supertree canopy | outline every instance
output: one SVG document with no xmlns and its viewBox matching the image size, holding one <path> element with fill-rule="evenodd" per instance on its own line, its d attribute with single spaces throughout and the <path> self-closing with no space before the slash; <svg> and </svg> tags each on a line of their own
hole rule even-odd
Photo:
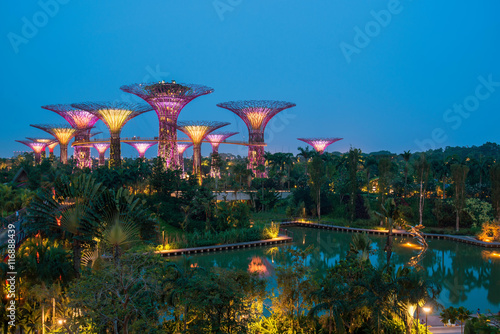
<svg viewBox="0 0 500 334">
<path fill-rule="evenodd" d="M 183 155 L 186 149 L 192 146 L 193 144 L 194 143 L 189 143 L 179 142 L 181 143 L 177 143 L 178 157 L 179 165 L 181 170 L 184 176 L 184 159 Z"/>
<path fill-rule="evenodd" d="M 88 111 L 103 121 L 110 131 L 110 167 L 116 167 L 121 165 L 120 134 L 123 127 L 129 120 L 145 112 L 153 110 L 150 106 L 143 104 L 120 102 L 88 102 L 84 103 L 71 104 L 75 108 Z"/>
<path fill-rule="evenodd" d="M 188 136 L 192 140 L 193 144 L 193 172 L 198 178 L 200 185 L 202 181 L 201 170 L 201 143 L 204 138 L 209 134 L 214 131 L 222 127 L 230 124 L 231 123 L 212 121 L 189 121 L 185 122 L 178 122 L 177 128 Z"/>
<path fill-rule="evenodd" d="M 249 131 L 249 144 L 248 159 L 249 161 L 248 168 L 252 170 L 256 177 L 265 177 L 265 171 L 259 170 L 256 167 L 265 165 L 264 150 L 264 146 L 259 144 L 264 144 L 264 130 L 270 119 L 283 110 L 289 108 L 293 107 L 297 104 L 281 101 L 259 100 L 251 100 L 247 101 L 233 101 L 216 104 L 217 106 L 232 111 L 244 121 Z"/>
<path fill-rule="evenodd" d="M 126 85 L 119 88 L 124 91 L 139 96 L 151 105 L 156 112 L 159 119 L 159 131 L 158 156 L 164 159 L 166 163 L 166 168 L 176 169 L 179 165 L 177 150 L 177 138 L 176 125 L 178 116 L 182 109 L 190 102 L 197 97 L 214 92 L 212 88 L 201 85 L 183 83 L 179 84 L 174 81 L 169 83 L 162 81 L 161 82 L 141 83 Z"/>
<path fill-rule="evenodd" d="M 105 163 L 105 154 L 106 150 L 110 147 L 110 144 L 108 143 L 94 143 L 93 146 L 98 152 L 99 154 L 99 166 L 103 166 Z"/>
<path fill-rule="evenodd" d="M 40 129 L 54 136 L 58 141 L 60 145 L 60 160 L 63 164 L 67 164 L 67 150 L 69 141 L 77 134 L 77 130 L 69 125 L 36 125 L 29 125 L 31 126 Z"/>
<path fill-rule="evenodd" d="M 342 138 L 297 138 L 297 139 L 307 143 L 313 147 L 320 155 L 324 153 L 325 149 L 330 145 L 338 141 L 344 139 Z"/>
<path fill-rule="evenodd" d="M 219 159 L 218 154 L 218 150 L 220 143 L 224 142 L 228 138 L 234 135 L 238 134 L 238 132 L 219 132 L 215 133 L 211 133 L 205 137 L 210 143 L 212 147 L 212 156 L 210 176 L 220 178 L 220 169 L 219 164 L 217 160 Z"/>
<path fill-rule="evenodd" d="M 75 108 L 69 104 L 56 104 L 54 105 L 50 105 L 42 106 L 42 108 L 53 111 L 67 120 L 73 128 L 77 129 L 79 131 L 75 136 L 75 142 L 88 141 L 90 138 L 90 133 L 91 129 L 99 119 L 99 118 L 87 111 Z M 90 168 L 92 164 L 90 151 L 90 147 L 84 146 L 76 146 L 74 149 L 74 155 L 77 161 L 77 165 L 80 169 L 85 167 Z"/>
<path fill-rule="evenodd" d="M 42 151 L 44 151 L 48 143 L 44 142 L 30 141 L 21 140 L 17 140 L 15 141 L 23 144 L 29 147 L 33 150 L 35 159 L 35 165 L 39 164 L 41 159 L 41 155 Z"/>
<path fill-rule="evenodd" d="M 139 158 L 143 159 L 145 156 L 146 151 L 151 147 L 157 144 L 157 142 L 145 142 L 129 141 L 125 141 L 123 142 L 133 147 L 137 150 L 139 154 Z"/>
</svg>

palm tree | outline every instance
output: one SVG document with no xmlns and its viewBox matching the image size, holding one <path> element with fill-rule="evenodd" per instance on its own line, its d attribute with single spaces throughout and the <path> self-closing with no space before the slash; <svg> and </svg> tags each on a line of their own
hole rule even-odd
<svg viewBox="0 0 500 334">
<path fill-rule="evenodd" d="M 84 174 L 70 179 L 64 178 L 57 178 L 52 190 L 45 190 L 35 197 L 28 210 L 28 218 L 25 225 L 28 232 L 33 235 L 42 232 L 47 235 L 57 232 L 61 233 L 61 237 L 65 239 L 71 240 L 72 246 L 74 271 L 79 277 L 81 258 L 81 253 L 84 245 L 92 245 L 94 242 L 94 238 L 98 233 L 99 225 L 93 210 L 92 206 L 104 192 L 101 183 L 97 183 L 95 179 L 89 175 Z"/>
<path fill-rule="evenodd" d="M 332 277 L 316 291 L 311 294 L 311 298 L 317 302 L 312 309 L 308 312 L 308 317 L 313 317 L 328 310 L 328 333 L 333 334 L 333 327 L 335 326 L 336 333 L 345 333 L 345 326 L 342 318 L 342 314 L 346 308 L 346 306 L 342 298 L 343 285 Z"/>
<path fill-rule="evenodd" d="M 350 253 L 356 255 L 361 261 L 365 261 L 369 259 L 369 255 L 374 252 L 371 239 L 364 233 L 355 233 L 352 238 L 350 245 Z"/>
<path fill-rule="evenodd" d="M 471 311 L 467 309 L 462 306 L 460 306 L 457 311 L 458 311 L 458 315 L 457 318 L 461 323 L 461 333 L 463 333 L 463 325 L 465 322 L 466 321 L 471 318 Z"/>
<path fill-rule="evenodd" d="M 296 155 L 303 157 L 305 161 L 305 173 L 307 176 L 307 167 L 309 159 L 313 157 L 313 156 L 317 154 L 316 151 L 310 150 L 308 146 L 304 150 L 302 147 L 298 147 L 299 153 Z"/>
</svg>

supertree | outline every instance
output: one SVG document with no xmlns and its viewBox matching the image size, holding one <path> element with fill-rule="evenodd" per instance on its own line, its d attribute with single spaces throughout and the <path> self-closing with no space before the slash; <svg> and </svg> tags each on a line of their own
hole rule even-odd
<svg viewBox="0 0 500 334">
<path fill-rule="evenodd" d="M 313 147 L 320 155 L 324 153 L 325 149 L 330 145 L 338 141 L 344 139 L 342 138 L 297 138 L 297 139 L 307 143 Z"/>
<path fill-rule="evenodd" d="M 179 113 L 186 105 L 194 99 L 200 96 L 212 93 L 214 89 L 202 85 L 181 83 L 180 85 L 174 81 L 170 83 L 162 81 L 161 82 L 143 83 L 137 83 L 120 87 L 121 90 L 138 96 L 150 104 L 156 112 L 159 120 L 159 131 L 158 156 L 164 159 L 167 168 L 176 169 L 179 165 L 177 150 L 177 138 L 176 125 Z"/>
<path fill-rule="evenodd" d="M 77 130 L 72 127 L 68 125 L 44 125 L 36 124 L 31 126 L 42 130 L 54 136 L 58 140 L 60 147 L 60 160 L 63 164 L 67 164 L 67 156 L 68 144 L 71 139 L 77 134 Z"/>
<path fill-rule="evenodd" d="M 140 160 L 141 158 L 142 160 L 145 156 L 146 151 L 151 147 L 157 144 L 157 142 L 147 142 L 127 141 L 122 141 L 125 143 L 133 147 L 138 151 Z"/>
<path fill-rule="evenodd" d="M 94 143 L 93 146 L 98 152 L 99 154 L 99 161 L 98 165 L 100 166 L 104 166 L 105 164 L 105 154 L 106 150 L 110 147 L 110 144 L 108 143 Z"/>
<path fill-rule="evenodd" d="M 187 121 L 183 122 L 179 122 L 176 127 L 190 138 L 193 143 L 193 174 L 195 174 L 201 186 L 202 181 L 201 168 L 201 145 L 202 141 L 207 135 L 216 130 L 222 127 L 230 124 L 231 123 L 212 121 Z"/>
<path fill-rule="evenodd" d="M 256 177 L 265 177 L 267 172 L 256 167 L 265 165 L 264 150 L 264 130 L 270 119 L 283 110 L 289 108 L 294 107 L 296 104 L 288 102 L 264 100 L 251 100 L 249 101 L 232 101 L 217 104 L 217 106 L 232 111 L 242 119 L 247 126 L 249 132 L 248 155 L 248 169 L 252 170 Z"/>
<path fill-rule="evenodd" d="M 120 134 L 123 127 L 129 120 L 148 111 L 153 110 L 150 106 L 143 104 L 120 102 L 86 102 L 71 105 L 76 108 L 88 111 L 103 121 L 109 129 L 110 135 L 110 167 L 117 167 L 121 165 Z"/>
<path fill-rule="evenodd" d="M 29 140 L 35 142 L 46 143 L 47 145 L 45 146 L 49 148 L 49 159 L 53 159 L 54 154 L 53 153 L 53 149 L 59 144 L 57 140 L 53 138 L 35 138 L 25 137 Z M 42 159 L 45 158 L 45 149 L 43 149 L 41 153 L 41 157 Z"/>
<path fill-rule="evenodd" d="M 35 159 L 35 165 L 39 164 L 41 159 L 41 155 L 42 151 L 44 151 L 47 145 L 48 144 L 43 142 L 29 141 L 21 140 L 17 140 L 15 141 L 23 144 L 29 147 L 33 150 Z"/>
<path fill-rule="evenodd" d="M 184 175 L 184 155 L 183 157 L 185 150 L 193 145 L 193 143 L 189 143 L 179 142 L 177 144 L 178 155 L 179 167 L 182 172 L 183 177 Z"/>
<path fill-rule="evenodd" d="M 71 126 L 77 130 L 77 134 L 75 136 L 75 142 L 87 142 L 90 138 L 90 132 L 93 127 L 99 118 L 87 111 L 75 108 L 69 104 L 56 104 L 54 105 L 50 105 L 42 106 L 42 108 L 56 113 L 63 117 Z M 92 163 L 90 151 L 90 147 L 86 146 L 75 146 L 74 151 L 74 156 L 77 161 L 77 167 L 82 168 L 86 167 L 88 168 L 92 168 Z"/>
<path fill-rule="evenodd" d="M 238 132 L 218 132 L 216 133 L 212 133 L 206 136 L 206 138 L 210 143 L 212 147 L 212 158 L 210 176 L 220 178 L 220 168 L 215 160 L 218 155 L 218 150 L 220 143 L 224 142 L 228 138 L 234 135 L 238 134 Z"/>
</svg>

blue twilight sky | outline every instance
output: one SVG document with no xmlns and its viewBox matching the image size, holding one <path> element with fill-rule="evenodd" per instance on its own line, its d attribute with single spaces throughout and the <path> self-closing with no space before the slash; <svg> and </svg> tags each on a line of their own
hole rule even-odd
<svg viewBox="0 0 500 334">
<path fill-rule="evenodd" d="M 206 0 L 202 1 L 146 0 L 142 1 L 120 0 L 42 0 L 38 1 L 1 1 L 0 6 L 0 97 L 1 101 L 0 156 L 9 157 L 16 151 L 28 149 L 13 141 L 28 136 L 48 137 L 44 132 L 30 127 L 29 123 L 65 123 L 64 119 L 52 112 L 41 109 L 40 105 L 98 100 L 137 100 L 118 89 L 121 85 L 136 82 L 166 80 L 204 84 L 215 89 L 215 93 L 195 99 L 181 112 L 179 120 L 219 120 L 233 123 L 225 130 L 240 131 L 236 139 L 247 139 L 247 131 L 243 123 L 227 110 L 216 107 L 216 103 L 244 99 L 273 99 L 294 102 L 298 106 L 276 117 L 266 128 L 268 151 L 296 152 L 298 146 L 306 146 L 297 137 L 342 137 L 346 139 L 330 146 L 329 151 L 346 151 L 352 146 L 370 152 L 384 149 L 399 153 L 405 150 L 415 151 L 434 147 L 480 145 L 487 141 L 498 142 L 500 115 L 500 2 L 495 0 L 476 1 L 388 0 L 355 1 L 351 0 L 311 1 L 287 0 Z M 122 136 L 156 136 L 158 129 L 156 113 L 150 112 L 131 121 L 123 128 Z M 225 145 L 219 151 L 246 155 L 244 147 Z M 138 154 L 127 145 L 122 145 L 123 156 L 134 157 Z M 98 127 L 107 138 L 107 128 L 99 121 Z M 209 145 L 204 145 L 203 154 L 209 154 Z M 154 146 L 146 156 L 157 154 Z"/>
</svg>

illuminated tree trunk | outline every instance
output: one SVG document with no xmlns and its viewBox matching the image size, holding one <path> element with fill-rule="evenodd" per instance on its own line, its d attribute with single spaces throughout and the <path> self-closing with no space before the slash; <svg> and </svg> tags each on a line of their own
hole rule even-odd
<svg viewBox="0 0 500 334">
<path fill-rule="evenodd" d="M 120 132 L 116 132 L 118 133 L 111 133 L 110 144 L 110 159 L 109 166 L 112 168 L 121 166 L 121 157 L 120 136 Z"/>
<path fill-rule="evenodd" d="M 104 166 L 105 164 L 105 152 L 99 152 L 99 161 L 98 165 L 100 166 Z"/>
<path fill-rule="evenodd" d="M 68 160 L 67 156 L 68 154 L 68 144 L 60 144 L 60 159 L 61 163 L 66 164 L 67 164 Z"/>
<path fill-rule="evenodd" d="M 201 165 L 201 144 L 198 144 L 193 146 L 193 173 L 197 178 L 200 185 L 202 184 Z"/>
<path fill-rule="evenodd" d="M 35 151 L 34 155 L 35 165 L 39 165 L 41 160 L 41 155 L 40 153 L 36 153 Z"/>
</svg>

